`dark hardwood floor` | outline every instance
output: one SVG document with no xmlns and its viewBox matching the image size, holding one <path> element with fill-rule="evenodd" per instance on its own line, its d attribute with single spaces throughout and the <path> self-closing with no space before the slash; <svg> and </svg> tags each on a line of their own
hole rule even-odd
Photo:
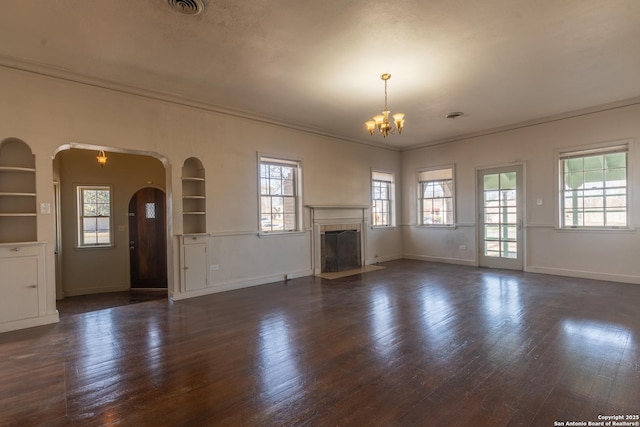
<svg viewBox="0 0 640 427">
<path fill-rule="evenodd" d="M 176 302 L 160 299 L 63 317 L 59 324 L 0 334 L 0 425 L 22 426 L 113 425 L 140 426 L 255 426 L 303 425 L 334 426 L 554 426 L 554 421 L 599 421 L 598 415 L 637 415 L 640 411 L 640 286 L 624 284 L 404 260 L 385 263 L 386 269 L 332 281 L 309 277 Z"/>
</svg>

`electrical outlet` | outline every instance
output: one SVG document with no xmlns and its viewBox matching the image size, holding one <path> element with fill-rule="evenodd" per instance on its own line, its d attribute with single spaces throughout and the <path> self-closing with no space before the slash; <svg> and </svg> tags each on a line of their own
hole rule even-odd
<svg viewBox="0 0 640 427">
<path fill-rule="evenodd" d="M 219 265 L 217 264 L 212 264 L 214 265 L 210 265 L 210 269 L 211 271 L 215 271 L 219 269 Z"/>
<path fill-rule="evenodd" d="M 465 245 L 460 245 L 459 248 L 461 250 L 466 250 L 467 248 L 467 246 Z"/>
</svg>

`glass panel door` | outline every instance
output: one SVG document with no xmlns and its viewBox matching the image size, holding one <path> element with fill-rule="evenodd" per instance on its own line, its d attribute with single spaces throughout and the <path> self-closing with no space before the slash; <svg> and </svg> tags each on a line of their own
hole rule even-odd
<svg viewBox="0 0 640 427">
<path fill-rule="evenodd" d="M 486 267 L 503 268 L 523 270 L 522 221 L 522 166 L 516 166 L 483 170 L 478 172 L 479 187 L 479 211 L 478 215 L 480 232 L 479 265 Z"/>
</svg>

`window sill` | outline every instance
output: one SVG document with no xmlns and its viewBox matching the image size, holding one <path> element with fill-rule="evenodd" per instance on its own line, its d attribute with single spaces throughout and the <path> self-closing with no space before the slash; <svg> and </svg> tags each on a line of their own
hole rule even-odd
<svg viewBox="0 0 640 427">
<path fill-rule="evenodd" d="M 416 227 L 423 229 L 456 229 L 458 225 L 452 224 L 448 225 L 448 224 L 437 225 L 433 225 L 417 224 Z"/>
<path fill-rule="evenodd" d="M 107 249 L 111 249 L 115 248 L 115 245 L 111 244 L 107 245 L 93 245 L 77 246 L 73 249 L 82 251 L 87 250 L 93 250 L 98 249 L 96 250 Z"/>
<path fill-rule="evenodd" d="M 618 233 L 631 232 L 635 232 L 637 228 L 631 227 L 571 227 L 556 227 L 555 230 L 562 232 L 611 232 Z"/>
<path fill-rule="evenodd" d="M 394 229 L 398 226 L 394 225 L 373 225 L 369 227 L 373 230 L 381 230 L 390 229 Z"/>
</svg>

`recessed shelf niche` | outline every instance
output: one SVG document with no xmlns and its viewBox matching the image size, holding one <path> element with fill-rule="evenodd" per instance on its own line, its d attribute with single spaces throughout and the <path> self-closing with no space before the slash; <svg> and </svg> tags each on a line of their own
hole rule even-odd
<svg viewBox="0 0 640 427">
<path fill-rule="evenodd" d="M 182 170 L 182 191 L 183 213 L 183 234 L 193 234 L 206 233 L 206 203 L 205 180 L 205 170 L 200 160 L 194 157 L 185 160 Z"/>
<path fill-rule="evenodd" d="M 0 243 L 29 242 L 35 242 L 37 238 L 36 182 L 35 173 L 35 158 L 29 146 L 22 141 L 14 138 L 9 138 L 0 143 Z"/>
</svg>

